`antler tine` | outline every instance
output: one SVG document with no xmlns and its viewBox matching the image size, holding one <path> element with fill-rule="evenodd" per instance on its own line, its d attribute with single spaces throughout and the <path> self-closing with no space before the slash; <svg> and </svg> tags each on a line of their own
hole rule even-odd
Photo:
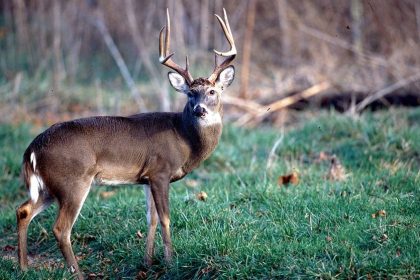
<svg viewBox="0 0 420 280">
<path fill-rule="evenodd" d="M 224 13 L 224 23 L 220 16 L 216 15 L 218 14 L 215 15 L 219 22 L 224 32 L 224 34 L 229 43 L 231 47 L 231 50 L 227 52 L 220 52 L 216 50 L 213 51 L 217 54 L 217 55 L 226 57 L 229 56 L 236 54 L 236 47 L 234 43 L 233 35 L 232 34 L 227 16 L 226 11 L 227 10 L 223 9 Z"/>
<path fill-rule="evenodd" d="M 214 82 L 217 78 L 221 71 L 225 68 L 233 61 L 236 56 L 237 52 L 232 33 L 230 27 L 227 15 L 225 9 L 223 9 L 224 15 L 224 22 L 221 17 L 216 14 L 215 15 L 223 30 L 224 34 L 230 45 L 230 50 L 226 52 L 220 52 L 216 50 L 214 50 L 215 54 L 226 58 L 218 67 L 216 62 L 215 67 L 215 68 L 212 74 L 209 78 L 209 81 Z M 216 57 L 215 60 L 216 61 Z"/>
<path fill-rule="evenodd" d="M 165 55 L 168 55 L 168 53 L 170 49 L 170 34 L 171 26 L 170 21 L 169 10 L 167 7 L 166 14 L 166 22 L 165 39 L 165 47 L 166 51 Z"/>
<path fill-rule="evenodd" d="M 165 26 L 161 29 L 159 37 L 159 59 L 160 63 L 174 70 L 184 77 L 188 84 L 190 84 L 194 81 L 188 69 L 188 57 L 186 57 L 186 68 L 184 69 L 173 61 L 171 57 L 175 54 L 170 52 L 170 20 L 169 11 L 167 8 L 167 16 L 166 20 L 167 22 Z M 165 38 L 163 38 L 163 31 L 165 28 Z"/>
</svg>

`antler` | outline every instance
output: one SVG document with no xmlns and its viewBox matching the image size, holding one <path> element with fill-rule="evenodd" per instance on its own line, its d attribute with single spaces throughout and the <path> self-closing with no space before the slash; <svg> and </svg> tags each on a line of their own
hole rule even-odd
<svg viewBox="0 0 420 280">
<path fill-rule="evenodd" d="M 192 75 L 190 74 L 188 69 L 189 67 L 188 57 L 186 55 L 186 65 L 185 70 L 181 67 L 172 60 L 173 53 L 169 54 L 170 50 L 170 21 L 169 12 L 167 8 L 167 24 L 161 29 L 159 37 L 159 59 L 160 63 L 174 70 L 184 77 L 188 84 L 192 85 L 191 84 L 193 81 Z M 164 44 L 163 31 L 165 28 L 165 42 Z"/>
<path fill-rule="evenodd" d="M 214 50 L 215 54 L 215 68 L 213 72 L 209 78 L 207 79 L 211 82 L 214 83 L 220 73 L 233 61 L 236 56 L 237 52 L 232 33 L 230 27 L 225 9 L 223 9 L 224 15 L 224 22 L 216 13 L 215 15 L 218 20 L 229 43 L 231 47 L 230 51 L 224 52 L 220 52 L 216 50 Z M 217 65 L 217 62 L 216 55 L 218 55 L 227 58 L 219 65 Z"/>
</svg>

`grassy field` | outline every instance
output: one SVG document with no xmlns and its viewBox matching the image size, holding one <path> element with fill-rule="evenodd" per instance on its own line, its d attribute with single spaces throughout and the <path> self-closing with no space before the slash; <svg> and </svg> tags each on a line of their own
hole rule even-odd
<svg viewBox="0 0 420 280">
<path fill-rule="evenodd" d="M 155 265 L 147 271 L 142 262 L 146 238 L 140 238 L 136 232 L 146 233 L 145 200 L 142 187 L 93 187 L 73 230 L 72 241 L 82 270 L 92 278 L 132 279 L 161 277 L 165 279 L 214 278 L 257 279 L 280 278 L 393 278 L 412 279 L 420 277 L 420 109 L 410 109 L 365 114 L 357 120 L 333 113 L 321 113 L 286 130 L 283 136 L 279 130 L 264 128 L 248 130 L 226 126 L 218 149 L 206 163 L 185 179 L 172 185 L 171 194 L 171 220 L 175 258 L 172 266 L 166 267 L 163 262 L 162 246 L 159 235 Z M 0 268 L 0 279 L 68 279 L 72 277 L 63 267 L 63 260 L 51 230 L 56 214 L 56 206 L 51 207 L 34 219 L 29 229 L 29 250 L 35 262 L 27 273 L 20 272 L 16 262 L 15 208 L 26 199 L 27 195 L 19 178 L 21 155 L 35 134 L 32 127 L 24 125 L 16 127 L 4 125 L 0 127 Z M 320 152 L 337 155 L 349 175 L 345 181 L 332 181 L 325 179 L 330 163 L 318 159 Z M 277 186 L 277 176 L 297 171 L 300 181 L 297 186 Z M 281 137 L 271 168 L 266 170 L 268 156 L 275 142 Z M 194 195 L 202 190 L 208 194 L 207 202 L 198 201 Z"/>
</svg>

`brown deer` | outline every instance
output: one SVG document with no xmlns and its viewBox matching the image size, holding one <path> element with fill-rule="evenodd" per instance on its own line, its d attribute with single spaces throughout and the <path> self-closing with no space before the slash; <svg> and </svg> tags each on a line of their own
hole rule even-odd
<svg viewBox="0 0 420 280">
<path fill-rule="evenodd" d="M 234 67 L 230 65 L 236 55 L 236 49 L 225 9 L 224 20 L 216 16 L 231 47 L 227 52 L 213 51 L 218 55 L 224 57 L 224 61 L 216 66 L 209 78 L 198 78 L 194 80 L 188 70 L 188 57 L 185 70 L 172 60 L 173 53 L 170 53 L 170 18 L 167 10 L 167 23 L 160 32 L 159 43 L 159 62 L 177 72 L 168 72 L 170 84 L 178 91 L 187 95 L 188 100 L 182 112 L 159 112 L 138 114 L 127 117 L 109 116 L 84 118 L 53 125 L 35 138 L 24 153 L 22 169 L 25 184 L 31 197 L 17 209 L 19 263 L 22 269 L 27 269 L 27 229 L 31 220 L 55 200 L 60 207 L 53 231 L 70 271 L 82 279 L 83 275 L 79 268 L 71 246 L 71 231 L 93 182 L 104 184 L 144 184 L 146 192 L 148 233 L 146 242 L 145 263 L 151 265 L 154 252 L 154 239 L 158 221 L 160 222 L 164 247 L 164 257 L 167 262 L 171 262 L 172 250 L 170 232 L 169 201 L 168 195 L 170 183 L 181 179 L 207 159 L 217 145 L 222 132 L 222 108 L 221 95 L 234 79 Z"/>
</svg>

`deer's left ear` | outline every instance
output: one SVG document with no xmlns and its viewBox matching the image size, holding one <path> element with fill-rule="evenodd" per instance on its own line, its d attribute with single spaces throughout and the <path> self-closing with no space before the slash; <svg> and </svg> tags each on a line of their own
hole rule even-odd
<svg viewBox="0 0 420 280">
<path fill-rule="evenodd" d="M 219 75 L 216 80 L 216 85 L 224 89 L 227 87 L 233 82 L 235 74 L 235 69 L 233 65 L 226 67 Z"/>
</svg>

